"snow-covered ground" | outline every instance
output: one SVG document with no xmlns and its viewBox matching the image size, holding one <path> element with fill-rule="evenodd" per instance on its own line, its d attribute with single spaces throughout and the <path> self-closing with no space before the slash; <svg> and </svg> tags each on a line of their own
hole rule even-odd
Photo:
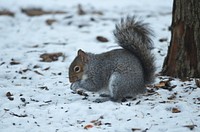
<svg viewBox="0 0 200 132">
<path fill-rule="evenodd" d="M 70 84 L 68 80 L 68 68 L 73 59 L 76 55 L 77 49 L 82 49 L 89 52 L 98 53 L 110 50 L 117 47 L 112 32 L 117 22 L 123 17 L 130 15 L 136 15 L 140 17 L 150 24 L 155 33 L 153 54 L 154 52 L 156 59 L 157 75 L 161 70 L 163 61 L 166 54 L 170 39 L 170 32 L 168 29 L 171 23 L 172 0 L 126 0 L 122 1 L 110 0 L 27 0 L 0 0 L 0 11 L 10 11 L 10 16 L 6 15 L 0 15 L 0 132 L 47 132 L 75 132 L 90 131 L 94 132 L 98 131 L 115 132 L 145 131 L 154 132 L 180 132 L 191 131 L 200 131 L 200 88 L 197 87 L 193 79 L 189 81 L 183 82 L 176 79 L 171 80 L 167 77 L 158 76 L 154 84 L 151 89 L 155 92 L 150 95 L 142 96 L 134 100 L 131 99 L 125 102 L 120 103 L 109 101 L 102 103 L 97 103 L 93 102 L 99 95 L 95 93 L 87 92 L 87 97 L 75 94 L 69 88 Z M 48 58 L 44 58 L 44 62 L 40 56 L 45 53 L 56 53 L 58 52 L 64 53 L 56 61 L 46 62 Z M 29 16 L 25 13 L 26 9 L 41 9 L 48 14 L 38 16 Z M 101 42 L 96 39 L 97 36 L 102 36 L 108 39 L 108 42 Z M 55 11 L 63 11 L 61 13 Z"/>
</svg>

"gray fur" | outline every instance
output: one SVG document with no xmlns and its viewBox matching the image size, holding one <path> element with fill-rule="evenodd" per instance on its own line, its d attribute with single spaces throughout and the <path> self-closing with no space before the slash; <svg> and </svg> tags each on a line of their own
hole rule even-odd
<svg viewBox="0 0 200 132">
<path fill-rule="evenodd" d="M 144 71 L 145 84 L 151 83 L 154 79 L 155 66 L 154 65 L 154 55 L 150 53 L 152 52 L 150 50 L 152 47 L 152 41 L 150 37 L 151 36 L 153 36 L 152 30 L 149 28 L 147 23 L 143 23 L 143 21 L 136 21 L 136 20 L 135 16 L 131 17 L 127 17 L 126 19 L 121 19 L 121 23 L 117 25 L 116 26 L 116 30 L 115 28 L 114 34 L 119 45 L 125 49 L 129 50 L 131 52 L 140 59 L 140 61 L 143 67 Z"/>
<path fill-rule="evenodd" d="M 106 53 L 98 54 L 87 53 L 88 57 L 88 61 L 84 68 L 84 75 L 87 75 L 87 79 L 78 81 L 73 83 L 71 87 L 72 89 L 77 88 L 82 88 L 86 90 L 95 92 L 104 90 L 109 92 L 110 98 L 115 101 L 116 101 L 125 97 L 134 97 L 137 95 L 145 92 L 145 84 L 152 82 L 154 78 L 153 75 L 155 70 L 154 63 L 154 58 L 149 49 L 152 47 L 152 42 L 150 38 L 151 31 L 146 24 L 142 23 L 142 21 L 135 21 L 135 17 L 127 17 L 126 19 L 122 19 L 120 24 L 116 25 L 116 30 L 115 28 L 114 35 L 118 43 L 123 49 L 112 50 Z"/>
</svg>

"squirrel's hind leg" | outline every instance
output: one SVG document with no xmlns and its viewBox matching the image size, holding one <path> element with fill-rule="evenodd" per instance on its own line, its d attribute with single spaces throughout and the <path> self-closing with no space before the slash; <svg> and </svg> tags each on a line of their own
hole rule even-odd
<svg viewBox="0 0 200 132">
<path fill-rule="evenodd" d="M 101 96 L 102 98 L 97 99 L 93 102 L 100 103 L 110 100 L 116 102 L 120 100 L 121 99 L 118 93 L 119 89 L 118 91 L 118 83 L 117 83 L 119 79 L 120 74 L 116 72 L 112 74 L 109 80 L 108 86 L 107 88 L 109 93 L 106 93 L 100 94 L 100 98 Z"/>
<path fill-rule="evenodd" d="M 123 99 L 126 95 L 125 96 L 124 91 L 125 93 L 127 92 L 122 90 L 124 90 L 123 86 L 124 88 L 124 84 L 123 80 L 124 82 L 122 75 L 120 73 L 116 72 L 114 72 L 111 76 L 109 80 L 108 88 L 109 90 L 110 95 L 110 99 L 115 102 L 117 101 L 121 101 L 121 99 Z"/>
</svg>

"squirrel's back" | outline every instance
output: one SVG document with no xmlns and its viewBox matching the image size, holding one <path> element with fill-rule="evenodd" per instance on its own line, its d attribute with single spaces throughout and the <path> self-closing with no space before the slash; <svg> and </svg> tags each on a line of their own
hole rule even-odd
<svg viewBox="0 0 200 132">
<path fill-rule="evenodd" d="M 154 79 L 155 66 L 154 63 L 154 56 L 151 52 L 152 46 L 152 41 L 150 37 L 153 36 L 152 30 L 149 28 L 147 23 L 143 23 L 143 21 L 136 21 L 136 17 L 134 16 L 132 17 L 128 17 L 125 19 L 121 19 L 121 23 L 116 25 L 116 29 L 114 31 L 114 35 L 119 45 L 120 46 L 125 49 L 129 51 L 137 57 L 138 57 L 143 68 L 144 78 L 145 84 L 151 83 Z"/>
</svg>

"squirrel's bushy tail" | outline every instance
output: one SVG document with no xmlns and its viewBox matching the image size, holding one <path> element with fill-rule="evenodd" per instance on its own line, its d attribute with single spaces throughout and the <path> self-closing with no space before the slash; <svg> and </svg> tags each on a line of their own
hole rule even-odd
<svg viewBox="0 0 200 132">
<path fill-rule="evenodd" d="M 144 74 L 145 84 L 151 83 L 154 79 L 155 66 L 154 65 L 154 56 L 151 52 L 152 46 L 152 41 L 150 37 L 153 36 L 152 30 L 149 28 L 147 23 L 143 23 L 143 21 L 136 21 L 136 17 L 135 16 L 131 17 L 128 16 L 127 18 L 123 19 L 121 19 L 121 23 L 116 25 L 116 29 L 114 31 L 114 35 L 119 45 L 120 46 L 125 49 L 131 52 L 136 56 L 137 56 L 139 60 L 140 60 L 144 70 Z"/>
</svg>

